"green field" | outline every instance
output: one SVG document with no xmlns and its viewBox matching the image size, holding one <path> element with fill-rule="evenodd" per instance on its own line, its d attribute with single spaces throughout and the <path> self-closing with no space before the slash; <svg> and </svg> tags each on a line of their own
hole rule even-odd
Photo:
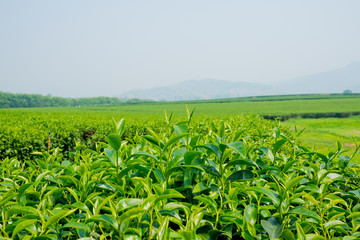
<svg viewBox="0 0 360 240">
<path fill-rule="evenodd" d="M 313 119 L 292 119 L 288 120 L 285 124 L 289 125 L 292 130 L 294 130 L 295 126 L 299 129 L 305 128 L 304 132 L 301 135 L 301 139 L 305 145 L 306 145 L 310 148 L 318 150 L 322 152 L 326 152 L 333 151 L 336 147 L 336 141 L 341 142 L 345 150 L 352 151 L 355 147 L 356 143 L 360 145 L 360 116 L 353 116 L 353 117 L 341 119 L 335 118 Z"/>
<path fill-rule="evenodd" d="M 140 115 L 152 115 L 150 116 L 162 115 L 164 110 L 178 114 L 184 113 L 184 106 L 188 105 L 196 110 L 197 115 L 215 116 L 232 115 L 236 115 L 246 113 L 251 113 L 263 115 L 270 114 L 275 114 L 283 115 L 300 113 L 351 112 L 360 112 L 360 94 L 342 95 L 344 94 L 303 94 L 301 95 L 291 95 L 269 96 L 235 98 L 206 100 L 167 102 L 153 102 L 145 103 L 123 104 L 115 106 L 108 106 L 104 105 L 89 107 L 72 107 L 50 108 L 38 108 L 39 111 L 48 111 L 53 112 L 66 110 L 68 112 L 88 112 L 92 111 L 101 112 L 120 112 L 125 115 L 133 114 Z M 37 108 L 31 108 L 31 111 Z"/>
<path fill-rule="evenodd" d="M 230 98 L 218 99 L 198 100 L 176 101 L 173 103 L 179 103 L 183 104 L 183 103 L 187 104 L 192 103 L 215 103 L 238 102 L 248 102 L 271 101 L 277 101 L 300 100 L 305 100 L 328 99 L 351 99 L 358 98 L 360 97 L 360 93 L 354 93 L 350 94 L 307 94 L 285 95 L 279 95 L 257 96 L 248 97 Z"/>
<path fill-rule="evenodd" d="M 358 97 L 342 98 L 338 96 L 330 99 L 272 99 L 268 101 L 209 102 L 189 103 L 190 108 L 183 103 L 154 103 L 112 106 L 50 108 L 0 109 L 0 239 L 45 239 L 49 240 L 64 239 L 229 239 L 286 239 L 341 240 L 358 239 L 360 235 L 360 173 L 359 154 L 354 155 L 359 139 L 360 106 Z M 354 113 L 348 118 L 327 118 L 315 119 L 293 118 L 283 122 L 264 119 L 258 115 L 291 115 L 309 113 L 346 113 Z M 299 129 L 306 128 L 301 135 L 296 136 L 295 126 Z"/>
<path fill-rule="evenodd" d="M 221 103 L 203 102 L 197 103 L 195 102 L 188 104 L 191 108 L 196 108 L 196 113 L 199 117 L 204 116 L 225 116 L 236 115 L 246 113 L 251 113 L 263 115 L 272 114 L 276 115 L 277 114 L 281 115 L 301 113 L 330 112 L 360 112 L 360 97 L 355 98 L 327 99 L 295 100 L 282 100 L 260 101 L 251 101 L 227 102 Z M 88 107 L 83 110 L 86 111 L 120 111 L 125 115 L 129 113 L 133 114 L 162 115 L 164 110 L 179 115 L 183 114 L 185 103 L 150 103 L 148 104 L 139 104 L 108 107 Z"/>
</svg>

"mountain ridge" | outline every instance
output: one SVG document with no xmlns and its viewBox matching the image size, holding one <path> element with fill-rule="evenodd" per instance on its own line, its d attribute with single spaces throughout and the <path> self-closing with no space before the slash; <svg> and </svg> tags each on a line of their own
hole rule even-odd
<svg viewBox="0 0 360 240">
<path fill-rule="evenodd" d="M 272 86 L 282 92 L 286 92 L 286 94 L 292 94 L 315 93 L 340 93 L 347 89 L 349 89 L 355 92 L 360 92 L 360 62 L 356 61 L 349 64 L 343 67 L 322 72 L 298 77 L 292 79 L 288 81 L 282 81 Z"/>
<path fill-rule="evenodd" d="M 246 96 L 261 95 L 266 93 L 267 85 L 245 82 L 235 82 L 223 80 L 209 79 L 204 79 L 200 80 L 188 80 L 166 86 L 158 87 L 142 90 L 132 90 L 124 93 L 121 97 L 124 98 L 133 98 L 148 99 L 160 101 L 164 100 L 167 101 L 196 100 L 226 98 Z"/>
<path fill-rule="evenodd" d="M 322 72 L 298 77 L 289 80 L 271 84 L 252 83 L 242 81 L 236 82 L 209 78 L 200 80 L 188 80 L 166 86 L 155 87 L 143 90 L 137 89 L 128 91 L 120 95 L 120 98 L 130 99 L 133 98 L 146 99 L 160 101 L 204 100 L 208 99 L 229 98 L 256 96 L 291 94 L 324 93 L 341 93 L 345 90 L 349 89 L 354 92 L 360 92 L 360 61 L 355 61 L 343 67 Z"/>
</svg>

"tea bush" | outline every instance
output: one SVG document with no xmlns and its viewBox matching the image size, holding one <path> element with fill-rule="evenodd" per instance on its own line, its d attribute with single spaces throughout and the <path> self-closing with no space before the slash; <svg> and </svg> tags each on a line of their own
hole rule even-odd
<svg viewBox="0 0 360 240">
<path fill-rule="evenodd" d="M 206 119 L 194 121 L 190 110 L 188 110 L 187 120 L 176 122 L 166 114 L 166 120 L 148 126 L 141 124 L 145 128 L 127 127 L 124 119 L 116 122 L 103 142 L 95 142 L 92 148 L 78 142 L 66 158 L 58 148 L 35 153 L 34 159 L 11 157 L 0 159 L 0 233 L 1 239 L 290 239 L 359 239 L 360 211 L 359 166 L 350 161 L 359 149 L 357 145 L 353 155 L 344 155 L 340 143 L 335 151 L 327 154 L 310 151 L 300 145 L 296 135 L 292 135 L 277 122 L 268 121 L 256 116 L 231 117 L 226 119 Z M 93 128 L 84 133 L 89 137 Z M 130 135 L 127 131 L 136 133 Z"/>
</svg>

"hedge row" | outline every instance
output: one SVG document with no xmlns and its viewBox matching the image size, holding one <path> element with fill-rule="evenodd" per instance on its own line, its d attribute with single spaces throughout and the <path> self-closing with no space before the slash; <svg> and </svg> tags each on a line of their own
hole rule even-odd
<svg viewBox="0 0 360 240">
<path fill-rule="evenodd" d="M 263 115 L 261 116 L 265 119 L 272 120 L 276 120 L 285 121 L 290 119 L 291 118 L 315 118 L 313 119 L 322 118 L 347 118 L 351 116 L 360 115 L 360 112 L 326 112 L 324 113 L 301 113 L 297 114 L 281 115 Z"/>
</svg>

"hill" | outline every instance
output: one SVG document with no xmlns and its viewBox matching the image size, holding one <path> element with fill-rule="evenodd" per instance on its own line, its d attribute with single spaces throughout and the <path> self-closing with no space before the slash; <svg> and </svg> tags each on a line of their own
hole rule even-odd
<svg viewBox="0 0 360 240">
<path fill-rule="evenodd" d="M 354 92 L 360 93 L 360 62 L 353 62 L 344 67 L 320 73 L 316 74 L 299 77 L 288 81 L 284 81 L 277 84 L 274 84 L 273 88 L 280 92 L 282 94 L 292 94 L 315 93 L 341 93 L 348 88 Z"/>
<path fill-rule="evenodd" d="M 147 90 L 134 90 L 126 92 L 120 96 L 123 98 L 134 98 L 171 101 L 194 100 L 210 99 L 227 98 L 231 98 L 249 96 L 267 95 L 268 94 L 267 90 L 269 87 L 265 85 L 243 82 L 234 82 L 221 80 L 209 79 L 205 79 L 203 80 L 193 80 L 185 81 L 172 85 L 161 87 L 152 88 Z"/>
<path fill-rule="evenodd" d="M 348 88 L 354 92 L 360 93 L 360 62 L 354 62 L 344 67 L 320 73 L 304 76 L 289 80 L 267 85 L 263 84 L 244 82 L 234 82 L 222 80 L 209 79 L 184 81 L 179 83 L 167 86 L 159 87 L 143 90 L 138 89 L 129 91 L 121 94 L 120 98 L 133 98 L 171 101 L 198 100 L 228 98 L 232 98 L 253 96 L 274 95 L 305 94 L 314 93 L 341 93 Z"/>
</svg>

